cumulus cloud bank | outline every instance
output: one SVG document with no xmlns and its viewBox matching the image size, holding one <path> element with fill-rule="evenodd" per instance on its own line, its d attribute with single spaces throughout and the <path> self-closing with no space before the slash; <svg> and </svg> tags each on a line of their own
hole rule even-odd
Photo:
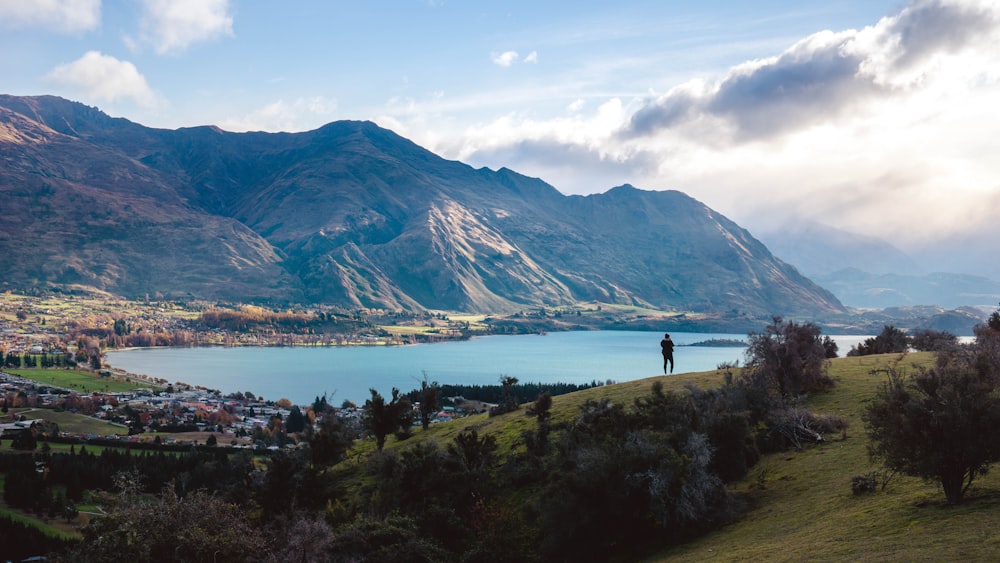
<svg viewBox="0 0 1000 563">
<path fill-rule="evenodd" d="M 978 45 L 986 38 L 995 36 L 998 21 L 996 9 L 984 3 L 965 3 L 932 0 L 917 3 L 906 8 L 897 16 L 882 20 L 878 25 L 860 30 L 818 33 L 796 44 L 779 56 L 738 66 L 714 85 L 683 85 L 657 99 L 647 102 L 632 117 L 624 133 L 634 135 L 650 135 L 662 129 L 677 127 L 701 120 L 711 120 L 731 133 L 735 140 L 757 139 L 800 129 L 837 118 L 850 112 L 865 111 L 868 102 L 905 95 L 906 90 L 921 87 L 920 82 L 933 73 L 942 56 L 954 55 Z"/>
</svg>

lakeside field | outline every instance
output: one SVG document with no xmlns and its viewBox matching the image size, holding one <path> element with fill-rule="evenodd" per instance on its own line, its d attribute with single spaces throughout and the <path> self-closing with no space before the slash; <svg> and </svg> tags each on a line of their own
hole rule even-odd
<svg viewBox="0 0 1000 563">
<path fill-rule="evenodd" d="M 125 425 L 108 422 L 89 416 L 47 408 L 30 408 L 23 408 L 11 409 L 11 412 L 18 414 L 29 420 L 44 420 L 56 424 L 61 432 L 72 434 L 79 434 L 105 436 L 114 434 L 121 435 L 127 435 L 129 429 Z"/>
<path fill-rule="evenodd" d="M 81 393 L 106 392 L 127 392 L 142 388 L 150 388 L 151 386 L 147 381 L 133 380 L 129 377 L 116 375 L 102 376 L 89 371 L 68 369 L 32 369 L 16 368 L 3 370 L 13 375 L 48 385 L 67 389 Z"/>
</svg>

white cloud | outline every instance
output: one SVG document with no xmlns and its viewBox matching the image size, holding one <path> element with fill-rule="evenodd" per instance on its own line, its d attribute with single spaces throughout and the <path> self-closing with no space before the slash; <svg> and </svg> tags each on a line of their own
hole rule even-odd
<svg viewBox="0 0 1000 563">
<path fill-rule="evenodd" d="M 622 152 L 620 143 L 616 142 L 616 131 L 629 117 L 620 99 L 612 98 L 604 101 L 592 111 L 582 112 L 584 100 L 578 100 L 571 105 L 577 109 L 570 115 L 553 119 L 539 119 L 526 112 L 512 112 L 491 121 L 453 130 L 443 134 L 442 119 L 433 119 L 424 111 L 379 118 L 378 122 L 414 139 L 419 144 L 447 157 L 467 162 L 474 166 L 509 167 L 529 175 L 541 178 L 562 190 L 576 193 L 602 191 L 612 186 L 634 181 L 636 168 L 642 167 L 643 155 Z"/>
<path fill-rule="evenodd" d="M 228 118 L 216 124 L 222 129 L 235 132 L 258 131 L 281 132 L 299 132 L 316 128 L 317 121 L 325 123 L 333 120 L 337 104 L 336 100 L 323 97 L 310 97 L 308 98 L 298 98 L 288 102 L 284 100 L 278 100 L 255 110 L 244 116 Z"/>
<path fill-rule="evenodd" d="M 45 77 L 49 82 L 61 86 L 68 87 L 82 94 L 86 99 L 114 102 L 128 98 L 141 106 L 150 107 L 157 105 L 157 97 L 147 83 L 145 78 L 131 62 L 123 61 L 96 51 L 90 51 L 75 61 L 57 66 Z"/>
<path fill-rule="evenodd" d="M 569 116 L 540 117 L 527 108 L 453 133 L 450 140 L 439 141 L 431 148 L 474 165 L 505 166 L 545 180 L 567 193 L 593 193 L 626 182 L 648 189 L 680 189 L 751 228 L 793 216 L 812 219 L 860 233 L 888 238 L 906 251 L 986 231 L 1000 214 L 1000 160 L 994 156 L 1000 121 L 995 102 L 1000 98 L 1000 5 L 986 1 L 917 0 L 894 15 L 861 30 L 825 31 L 806 37 L 775 56 L 735 66 L 718 78 L 698 78 L 674 87 L 662 96 L 631 100 L 610 98 L 595 112 L 583 113 L 581 99 L 568 104 Z"/>
<path fill-rule="evenodd" d="M 101 0 L 0 0 L 0 23 L 8 27 L 41 27 L 55 32 L 74 34 L 99 28 L 101 17 Z"/>
<path fill-rule="evenodd" d="M 538 55 L 536 51 L 533 51 L 527 55 L 524 59 L 524 62 L 534 64 L 538 62 Z"/>
<path fill-rule="evenodd" d="M 492 62 L 497 65 L 503 67 L 510 67 L 518 60 L 519 56 L 516 51 L 506 51 L 502 53 L 492 53 L 491 58 Z"/>
<path fill-rule="evenodd" d="M 799 42 L 778 56 L 737 66 L 719 81 L 685 84 L 656 99 L 644 101 L 623 130 L 624 146 L 638 146 L 661 153 L 661 166 L 649 179 L 660 184 L 670 182 L 700 193 L 712 205 L 746 223 L 789 214 L 808 217 L 860 232 L 889 238 L 911 248 L 988 226 L 1000 209 L 988 204 L 1000 190 L 1000 162 L 988 155 L 1000 128 L 1000 117 L 994 109 L 1000 86 L 1000 8 L 990 3 L 920 0 L 866 29 L 818 33 Z"/>
<path fill-rule="evenodd" d="M 155 51 L 160 54 L 174 53 L 183 51 L 193 44 L 227 36 L 233 36 L 233 18 L 228 0 L 144 0 L 143 5 L 144 10 L 141 22 L 142 38 L 145 43 L 152 45 Z"/>
<path fill-rule="evenodd" d="M 627 134 L 645 135 L 710 119 L 729 131 L 736 142 L 757 140 L 802 130 L 836 120 L 841 117 L 880 108 L 881 102 L 909 95 L 909 90 L 924 88 L 935 80 L 938 72 L 958 64 L 976 75 L 996 66 L 988 61 L 985 67 L 970 66 L 968 61 L 988 45 L 987 53 L 995 54 L 1000 14 L 997 7 L 985 3 L 942 0 L 918 0 L 895 16 L 884 18 L 873 27 L 836 33 L 824 31 L 803 39 L 778 56 L 737 66 L 719 81 L 695 92 L 684 84 L 661 97 L 647 101 L 631 120 Z"/>
</svg>

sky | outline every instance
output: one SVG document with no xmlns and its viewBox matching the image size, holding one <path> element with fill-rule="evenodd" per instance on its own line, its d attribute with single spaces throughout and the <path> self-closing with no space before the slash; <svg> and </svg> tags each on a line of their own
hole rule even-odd
<svg viewBox="0 0 1000 563">
<path fill-rule="evenodd" d="M 326 0 L 0 0 L 0 94 L 62 96 L 151 127 L 171 128 L 214 124 L 228 131 L 306 131 L 340 119 L 371 120 L 443 156 L 478 167 L 507 168 L 544 180 L 566 194 L 592 194 L 626 183 L 646 190 L 680 189 L 754 232 L 772 231 L 791 221 L 814 221 L 854 233 L 881 238 L 928 263 L 929 270 L 971 271 L 988 262 L 991 268 L 1000 231 L 1000 103 L 1000 2 L 989 0 L 831 0 L 570 1 L 408 0 L 353 2 Z"/>
</svg>

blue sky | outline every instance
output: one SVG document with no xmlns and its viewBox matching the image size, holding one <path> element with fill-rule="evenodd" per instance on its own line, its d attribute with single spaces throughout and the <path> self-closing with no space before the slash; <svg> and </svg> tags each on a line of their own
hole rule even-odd
<svg viewBox="0 0 1000 563">
<path fill-rule="evenodd" d="M 546 180 L 564 193 L 588 194 L 628 182 L 643 189 L 681 189 L 754 231 L 771 230 L 792 219 L 814 220 L 850 231 L 885 238 L 905 250 L 938 260 L 945 270 L 960 244 L 963 259 L 989 259 L 1000 213 L 1000 158 L 994 156 L 1000 125 L 1000 7 L 987 0 L 844 0 L 664 2 L 407 0 L 381 2 L 206 0 L 0 0 L 0 92 L 19 95 L 56 94 L 148 126 L 169 128 L 213 124 L 232 131 L 304 131 L 338 119 L 372 120 L 448 158 L 495 169 L 503 166 Z"/>
</svg>

